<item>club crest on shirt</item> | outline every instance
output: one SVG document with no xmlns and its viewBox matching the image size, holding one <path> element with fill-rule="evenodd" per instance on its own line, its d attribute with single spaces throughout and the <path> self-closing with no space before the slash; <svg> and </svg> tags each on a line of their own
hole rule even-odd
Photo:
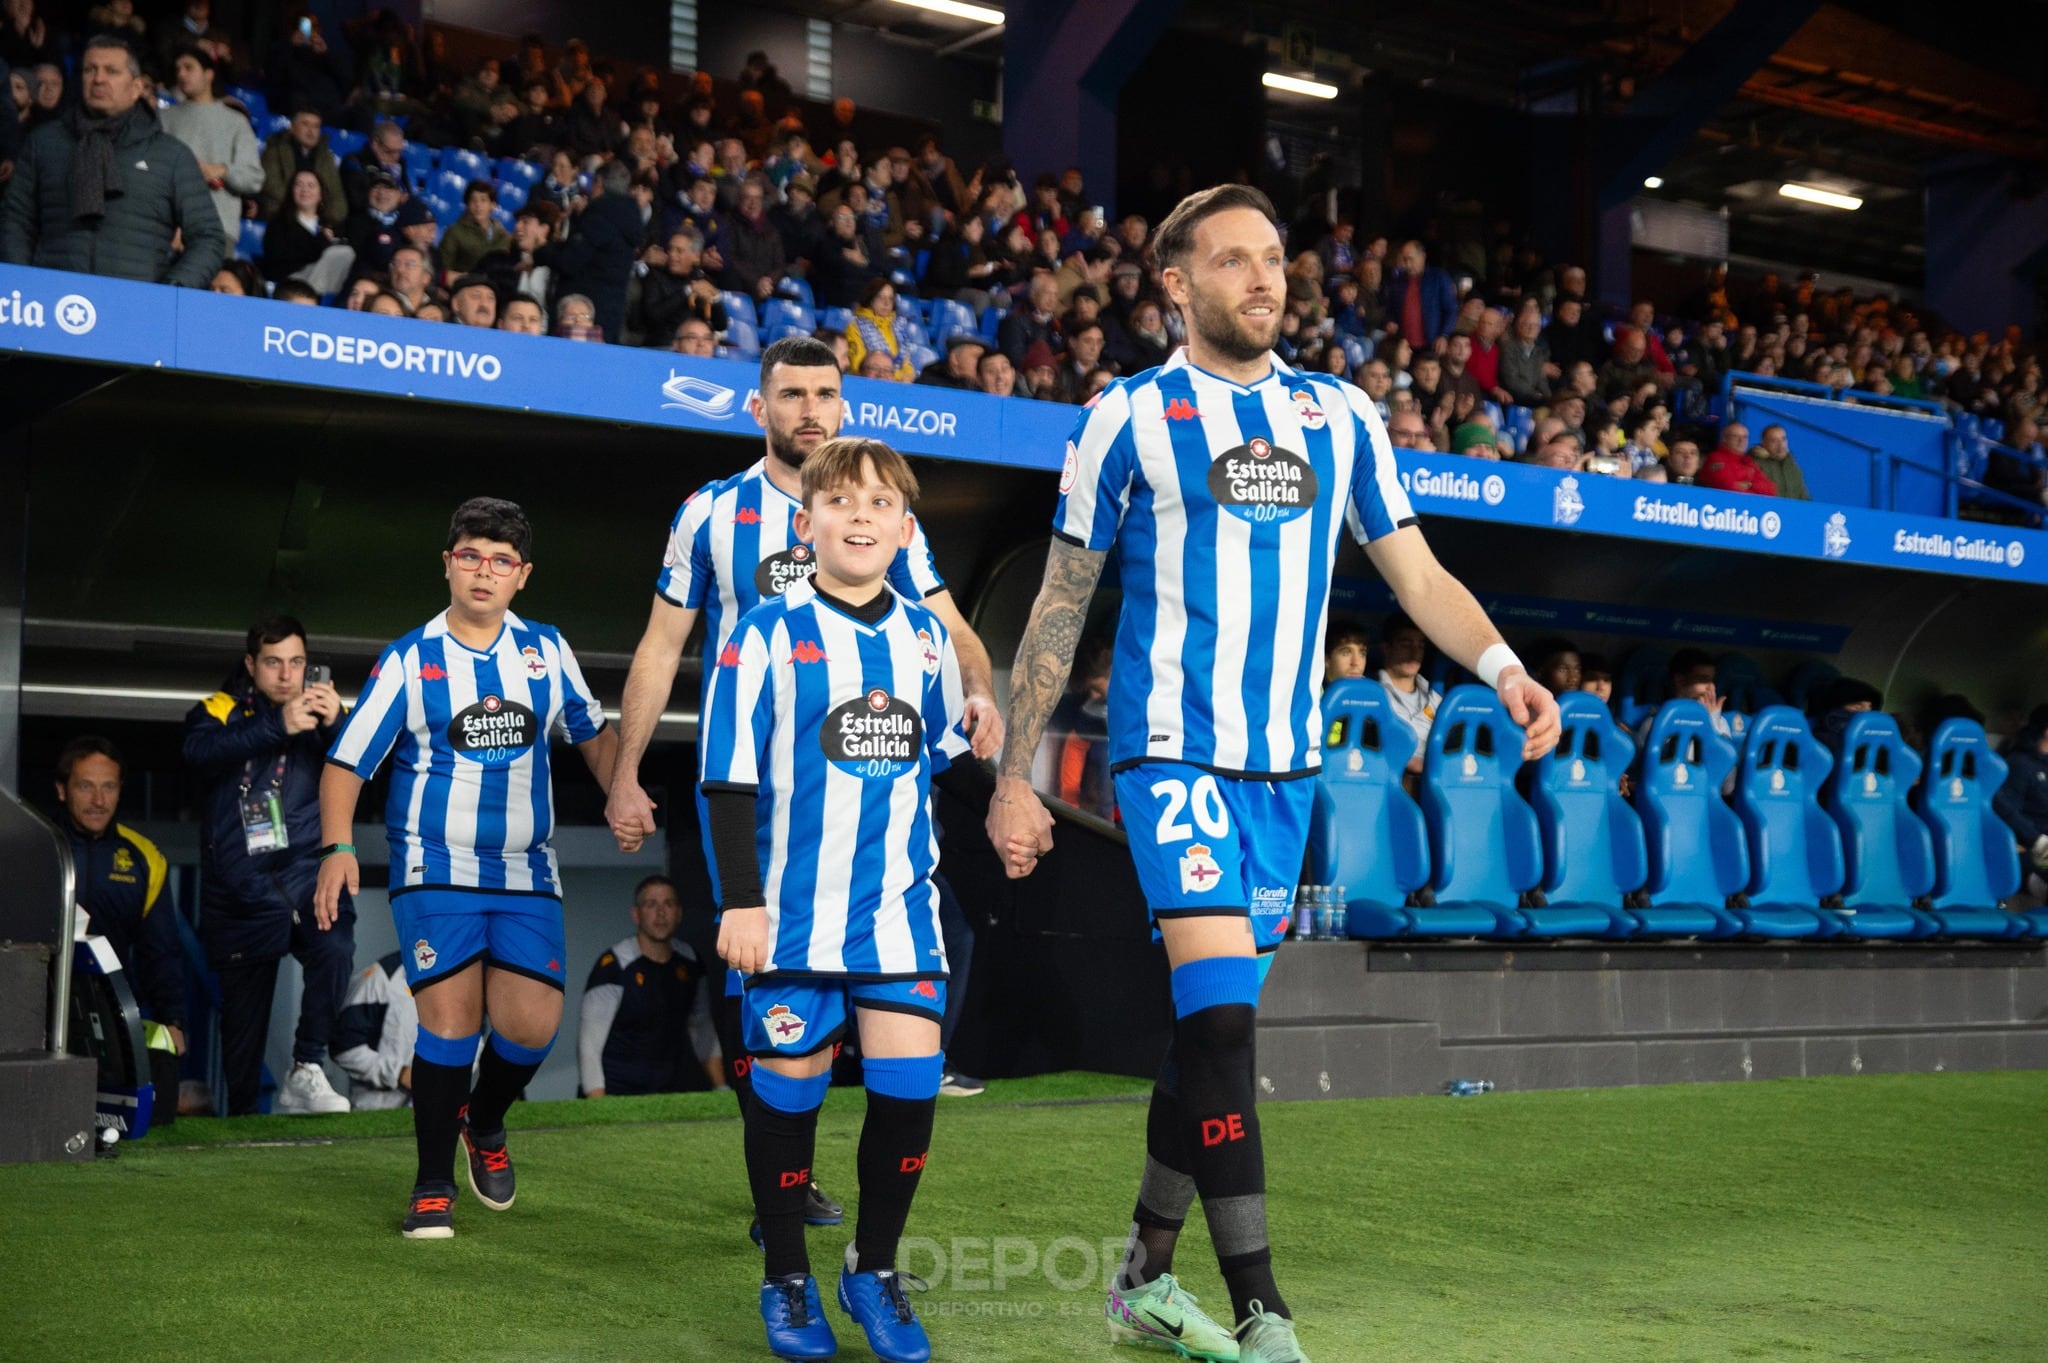
<svg viewBox="0 0 2048 1363">
<path fill-rule="evenodd" d="M 550 668 L 535 645 L 522 647 L 521 652 L 525 669 L 530 676 L 537 678 L 546 676 Z"/>
<path fill-rule="evenodd" d="M 791 586 L 810 577 L 816 570 L 815 554 L 810 546 L 799 543 L 766 558 L 757 567 L 755 576 L 757 592 L 764 598 L 779 597 Z"/>
<path fill-rule="evenodd" d="M 1314 468 L 1303 455 L 1276 446 L 1264 437 L 1255 437 L 1246 443 L 1226 451 L 1211 462 L 1208 479 L 1209 492 L 1220 507 L 1242 519 L 1260 524 L 1288 522 L 1306 513 L 1316 502 L 1320 485 Z"/>
<path fill-rule="evenodd" d="M 1327 418 L 1316 401 L 1313 393 L 1306 389 L 1297 389 L 1290 393 L 1290 399 L 1304 427 L 1311 430 L 1320 429 L 1326 424 Z"/>
<path fill-rule="evenodd" d="M 923 743 L 921 715 L 914 707 L 879 686 L 830 709 L 820 730 L 820 740 L 825 756 L 837 769 L 862 779 L 891 780 L 913 771 L 920 759 Z"/>
<path fill-rule="evenodd" d="M 1079 467 L 1077 446 L 1073 441 L 1069 441 L 1066 446 L 1064 462 L 1059 487 L 1062 496 L 1070 492 L 1077 483 Z"/>
<path fill-rule="evenodd" d="M 425 938 L 416 941 L 412 949 L 414 961 L 417 969 L 421 971 L 431 970 L 438 959 L 438 954 Z"/>
<path fill-rule="evenodd" d="M 921 651 L 921 660 L 924 672 L 929 676 L 938 675 L 941 663 L 941 656 L 929 629 L 921 628 L 917 631 L 917 637 Z"/>
<path fill-rule="evenodd" d="M 801 1041 L 807 1029 L 807 1022 L 784 1004 L 775 1004 L 768 1009 L 762 1022 L 773 1045 L 780 1047 L 793 1045 Z"/>
<path fill-rule="evenodd" d="M 134 868 L 134 857 L 126 847 L 117 848 L 112 858 L 112 869 L 118 873 L 131 873 Z"/>
<path fill-rule="evenodd" d="M 1221 881 L 1222 871 L 1207 845 L 1197 843 L 1190 845 L 1179 861 L 1181 886 L 1185 893 L 1203 893 L 1213 889 Z"/>
</svg>

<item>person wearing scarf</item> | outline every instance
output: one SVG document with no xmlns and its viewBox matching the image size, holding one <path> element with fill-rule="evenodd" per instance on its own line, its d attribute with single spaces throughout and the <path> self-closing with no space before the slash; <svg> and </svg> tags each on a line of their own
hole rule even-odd
<svg viewBox="0 0 2048 1363">
<path fill-rule="evenodd" d="M 859 304 L 846 334 L 849 349 L 848 372 L 859 374 L 867 354 L 884 352 L 895 361 L 891 378 L 903 382 L 912 382 L 916 376 L 915 369 L 896 340 L 896 296 L 894 286 L 886 277 L 877 276 L 869 280 L 862 290 Z"/>
</svg>

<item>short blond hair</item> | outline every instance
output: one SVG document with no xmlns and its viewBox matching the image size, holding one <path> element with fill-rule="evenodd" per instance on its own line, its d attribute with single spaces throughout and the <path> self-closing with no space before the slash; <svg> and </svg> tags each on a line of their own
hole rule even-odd
<svg viewBox="0 0 2048 1363">
<path fill-rule="evenodd" d="M 862 480 L 864 464 L 872 463 L 877 479 L 901 493 L 907 506 L 916 502 L 920 492 L 916 476 L 903 456 L 883 441 L 862 437 L 839 437 L 822 442 L 804 461 L 801 467 L 802 502 L 807 509 L 817 494 L 857 484 Z"/>
</svg>

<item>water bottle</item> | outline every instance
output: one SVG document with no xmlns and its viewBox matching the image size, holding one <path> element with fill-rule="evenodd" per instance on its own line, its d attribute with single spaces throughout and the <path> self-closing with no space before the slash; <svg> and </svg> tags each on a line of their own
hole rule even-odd
<svg viewBox="0 0 2048 1363">
<path fill-rule="evenodd" d="M 1494 1087 L 1492 1081 L 1482 1080 L 1456 1079 L 1445 1083 L 1444 1091 L 1448 1096 L 1457 1097 L 1477 1096 L 1491 1091 Z"/>
<path fill-rule="evenodd" d="M 1298 887 L 1294 907 L 1294 938 L 1299 941 L 1309 940 L 1313 932 L 1313 914 L 1316 886 L 1304 883 Z"/>
<path fill-rule="evenodd" d="M 1319 892 L 1314 918 L 1316 940 L 1323 941 L 1332 940 L 1334 936 L 1333 927 L 1333 886 L 1321 886 Z"/>
<path fill-rule="evenodd" d="M 1348 940 L 1348 887 L 1341 885 L 1333 886 L 1332 903 L 1332 937 L 1337 940 Z"/>
</svg>

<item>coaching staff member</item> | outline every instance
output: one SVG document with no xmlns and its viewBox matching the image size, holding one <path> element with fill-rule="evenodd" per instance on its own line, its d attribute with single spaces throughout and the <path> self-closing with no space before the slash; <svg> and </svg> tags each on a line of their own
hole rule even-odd
<svg viewBox="0 0 2048 1363">
<path fill-rule="evenodd" d="M 193 152 L 163 129 L 153 106 L 139 102 L 148 86 L 132 49 L 119 37 L 92 38 L 82 54 L 78 76 L 82 102 L 27 135 L 0 206 L 0 262 L 206 289 L 228 253 L 221 218 Z M 172 242 L 182 231 L 183 253 L 173 256 Z"/>
<path fill-rule="evenodd" d="M 201 936 L 221 985 L 223 1058 L 230 1116 L 257 1111 L 262 1063 L 280 961 L 288 952 L 301 963 L 305 983 L 290 1072 L 278 1086 L 274 1111 L 290 1114 L 347 1112 L 350 1102 L 332 1089 L 321 1066 L 352 973 L 354 912 L 346 895 L 333 928 L 320 930 L 312 911 L 320 833 L 318 789 L 326 748 L 343 713 L 339 696 L 324 679 L 308 685 L 305 629 L 295 618 L 278 615 L 258 622 L 249 630 L 241 669 L 187 715 L 183 752 L 201 787 L 204 867 Z"/>
</svg>

